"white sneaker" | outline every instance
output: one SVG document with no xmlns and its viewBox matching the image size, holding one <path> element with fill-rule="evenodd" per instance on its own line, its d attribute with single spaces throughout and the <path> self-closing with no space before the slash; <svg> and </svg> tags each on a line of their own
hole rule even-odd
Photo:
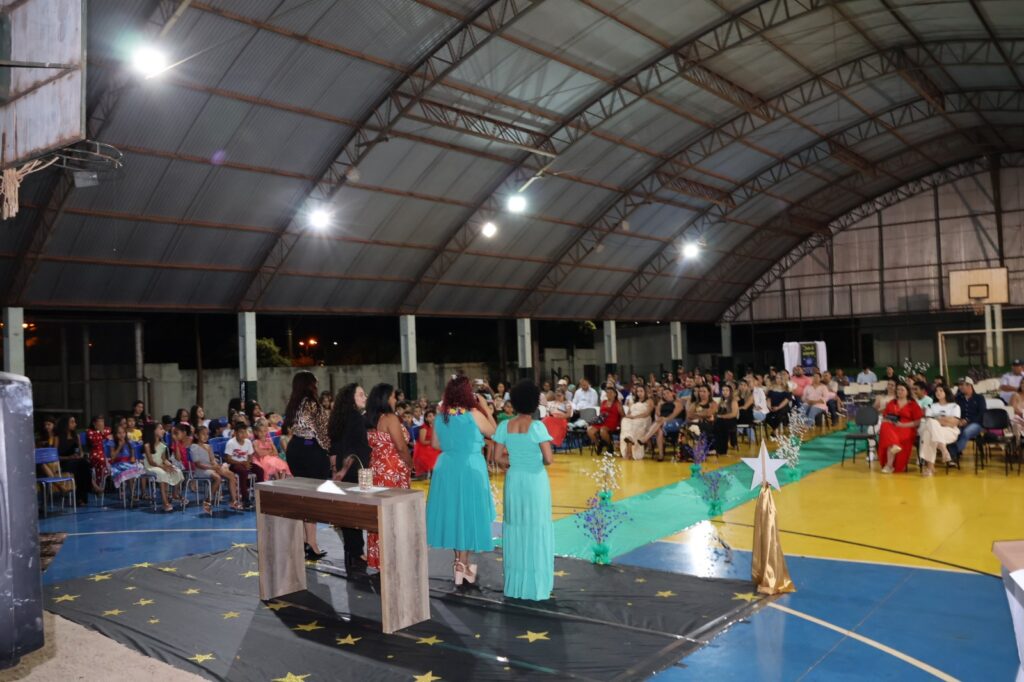
<svg viewBox="0 0 1024 682">
<path fill-rule="evenodd" d="M 892 466 L 887 465 L 881 469 L 882 474 L 883 473 L 890 474 L 894 472 L 894 470 Z"/>
</svg>

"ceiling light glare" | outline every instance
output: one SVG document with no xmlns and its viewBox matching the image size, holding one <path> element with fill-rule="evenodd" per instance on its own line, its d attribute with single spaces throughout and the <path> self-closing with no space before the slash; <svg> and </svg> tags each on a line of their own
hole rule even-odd
<svg viewBox="0 0 1024 682">
<path fill-rule="evenodd" d="M 695 243 L 690 242 L 685 244 L 682 249 L 682 254 L 683 258 L 688 259 L 692 259 L 696 258 L 699 254 L 700 250 L 699 246 Z"/>
<path fill-rule="evenodd" d="M 315 209 L 309 213 L 309 225 L 315 229 L 320 230 L 326 229 L 330 225 L 332 217 L 330 213 L 324 209 Z"/>
<path fill-rule="evenodd" d="M 489 238 L 493 238 L 496 234 L 498 229 L 495 223 L 491 222 L 486 222 L 482 227 L 481 231 L 484 237 Z"/>
<path fill-rule="evenodd" d="M 131 59 L 133 69 L 142 75 L 148 78 L 155 76 L 159 74 L 167 69 L 167 58 L 165 54 L 156 48 L 150 47 L 138 47 L 133 53 Z"/>
<path fill-rule="evenodd" d="M 527 204 L 526 198 L 520 194 L 516 194 L 509 197 L 507 204 L 508 210 L 512 213 L 522 213 L 526 210 Z"/>
</svg>

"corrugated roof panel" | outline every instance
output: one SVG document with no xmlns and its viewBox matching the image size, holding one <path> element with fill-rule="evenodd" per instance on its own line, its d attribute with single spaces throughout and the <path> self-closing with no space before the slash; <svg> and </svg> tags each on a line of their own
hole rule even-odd
<svg viewBox="0 0 1024 682">
<path fill-rule="evenodd" d="M 601 129 L 612 135 L 626 139 L 639 146 L 657 153 L 668 154 L 673 151 L 685 141 L 696 137 L 706 128 L 646 99 L 638 99 L 601 125 Z M 687 104 L 678 105 L 687 110 Z"/>
<path fill-rule="evenodd" d="M 359 184 L 374 185 L 471 202 L 502 173 L 507 171 L 507 166 L 498 162 L 426 145 L 418 144 L 404 138 L 394 137 L 385 143 L 376 145 L 359 166 Z"/>
<path fill-rule="evenodd" d="M 808 77 L 807 71 L 785 56 L 777 49 L 760 37 L 755 37 L 714 55 L 703 64 L 711 71 L 725 76 L 728 80 L 753 93 L 762 97 L 778 91 L 788 84 L 800 82 Z"/>
<path fill-rule="evenodd" d="M 436 246 L 445 240 L 451 230 L 465 221 L 469 215 L 469 210 L 461 206 L 455 206 L 422 200 L 398 197 L 347 187 L 338 194 L 334 203 L 335 219 L 340 234 L 361 238 L 385 240 L 389 242 Z"/>
<path fill-rule="evenodd" d="M 304 234 L 295 242 L 287 259 L 280 269 L 291 272 L 332 273 L 345 273 L 354 262 L 363 247 L 358 245 L 326 239 L 312 234 Z"/>
<path fill-rule="evenodd" d="M 310 49 L 301 42 L 288 37 L 267 31 L 258 31 L 254 36 L 232 47 L 239 51 L 223 75 L 214 83 L 207 84 L 252 96 L 263 96 L 268 83 L 288 70 L 291 62 L 305 50 Z"/>
<path fill-rule="evenodd" d="M 490 239 L 477 237 L 469 248 L 532 258 L 552 258 L 569 240 L 577 238 L 580 233 L 579 229 L 539 220 L 525 218 L 514 222 L 506 218 L 501 221 L 497 235 Z"/>
<path fill-rule="evenodd" d="M 350 275 L 376 276 L 377 275 L 410 279 L 415 278 L 428 261 L 433 258 L 433 252 L 416 249 L 406 249 L 373 245 L 362 246 L 358 256 L 343 272 Z"/>
<path fill-rule="evenodd" d="M 467 282 L 491 282 L 516 286 L 525 286 L 539 276 L 541 272 L 545 272 L 550 266 L 545 264 L 520 260 L 505 259 L 498 257 L 483 257 L 476 255 L 468 255 L 462 254 L 457 257 L 443 278 L 448 281 Z"/>
<path fill-rule="evenodd" d="M 145 81 L 128 90 L 118 101 L 103 135 L 103 141 L 118 147 L 134 146 L 174 151 L 195 124 L 197 118 L 206 106 L 209 95 L 157 81 Z M 236 105 L 244 112 L 246 105 Z M 228 119 L 225 127 L 232 124 Z"/>
<path fill-rule="evenodd" d="M 476 88 L 495 93 L 553 112 L 565 114 L 573 110 L 606 86 L 604 82 L 564 65 L 514 45 L 508 41 L 492 40 L 461 64 L 452 74 L 453 80 L 471 84 Z"/>
<path fill-rule="evenodd" d="M 746 138 L 758 147 L 784 157 L 796 150 L 812 144 L 820 139 L 820 135 L 792 120 L 782 117 L 751 132 Z"/>
<path fill-rule="evenodd" d="M 627 187 L 657 163 L 658 159 L 635 151 L 626 147 L 593 136 L 589 136 L 572 147 L 569 152 L 559 156 L 555 161 L 551 169 L 553 173 L 564 172 L 614 186 Z"/>
<path fill-rule="evenodd" d="M 25 302 L 83 305 L 90 304 L 103 305 L 120 302 L 126 305 L 139 305 L 139 295 L 149 281 L 153 271 L 141 268 L 86 265 L 47 261 L 43 259 L 39 263 L 25 293 Z M 108 291 L 113 283 L 112 291 Z"/>
<path fill-rule="evenodd" d="M 590 268 L 574 268 L 566 277 L 558 289 L 563 290 L 596 294 L 614 294 L 630 280 L 633 273 L 628 273 Z"/>
<path fill-rule="evenodd" d="M 547 176 L 543 180 L 533 183 L 526 192 L 529 202 L 528 212 L 556 219 L 585 224 L 595 215 L 598 209 L 606 203 L 613 201 L 616 196 L 615 192 L 599 187 L 569 182 L 553 176 Z"/>
<path fill-rule="evenodd" d="M 259 31 L 243 23 L 200 10 L 193 7 L 182 15 L 169 37 L 169 42 L 174 47 L 170 50 L 169 59 L 172 63 L 181 61 L 173 70 L 174 76 L 207 85 L 214 85 L 218 83 L 236 58 Z M 215 44 L 219 49 L 208 49 Z"/>
<path fill-rule="evenodd" d="M 392 310 L 396 308 L 399 297 L 403 294 L 408 285 L 400 283 L 384 282 L 349 281 L 340 281 L 329 296 L 327 305 L 332 308 L 351 309 L 359 309 Z"/>
<path fill-rule="evenodd" d="M 518 145 L 519 139 L 515 138 L 509 141 L 501 141 L 483 135 L 472 134 L 466 129 L 453 129 L 436 125 L 429 125 L 420 120 L 407 118 L 399 120 L 393 131 L 412 135 L 417 144 L 423 144 L 422 140 L 426 140 L 425 144 L 441 148 L 447 148 L 471 155 L 475 152 L 488 157 L 499 163 L 504 163 L 511 167 L 523 153 L 523 148 Z M 542 135 L 547 131 L 530 126 L 527 130 Z M 539 168 L 535 160 L 530 165 L 535 168 Z"/>
<path fill-rule="evenodd" d="M 629 227 L 623 231 L 635 234 L 667 238 L 672 236 L 681 228 L 697 216 L 699 212 L 686 210 L 666 203 L 653 202 L 639 206 L 629 217 L 627 221 Z"/>
<path fill-rule="evenodd" d="M 716 4 L 707 0 L 689 0 L 683 4 L 676 0 L 602 0 L 594 3 L 631 25 L 666 44 L 677 44 L 682 36 L 691 37 L 703 33 L 722 18 L 723 12 Z"/>
<path fill-rule="evenodd" d="M 197 219 L 279 228 L 294 212 L 300 196 L 309 186 L 304 181 L 220 167 L 211 177 L 194 203 L 190 213 Z"/>
<path fill-rule="evenodd" d="M 582 262 L 594 266 L 607 266 L 619 268 L 637 268 L 659 249 L 663 247 L 664 243 L 658 241 L 635 239 L 618 234 L 612 234 L 604 237 L 599 248 L 592 250 Z"/>
<path fill-rule="evenodd" d="M 254 109 L 251 104 L 217 96 L 206 96 L 204 104 L 196 114 L 193 121 L 186 134 L 172 145 L 168 145 L 155 148 L 167 151 L 176 151 L 212 160 L 217 152 L 226 153 L 232 162 L 246 163 L 245 154 L 239 153 L 244 145 L 244 139 L 253 134 L 248 122 Z M 243 139 L 243 144 L 233 143 L 239 138 Z"/>
<path fill-rule="evenodd" d="M 897 3 L 899 13 L 925 41 L 959 38 L 987 38 L 986 32 L 969 5 L 962 2 L 941 2 L 941 11 L 936 11 L 936 7 L 931 3 L 924 5 L 902 1 Z"/>
<path fill-rule="evenodd" d="M 846 94 L 870 112 L 884 111 L 899 104 L 913 101 L 921 98 L 920 94 L 913 88 L 908 79 L 898 74 L 890 74 L 855 86 L 847 90 Z"/>
<path fill-rule="evenodd" d="M 98 186 L 74 191 L 70 199 L 70 205 L 77 208 L 89 208 L 127 213 L 140 213 L 145 211 L 152 195 L 159 191 L 164 173 L 172 164 L 169 160 L 130 152 L 125 154 L 123 169 L 109 178 L 105 178 Z"/>
<path fill-rule="evenodd" d="M 820 10 L 804 14 L 765 32 L 768 39 L 782 46 L 799 61 L 819 73 L 826 71 L 846 61 L 854 55 L 862 54 L 873 47 L 834 8 L 826 6 Z"/>
<path fill-rule="evenodd" d="M 537 312 L 537 318 L 553 318 L 574 320 L 589 319 L 595 316 L 608 302 L 607 296 L 581 296 L 549 297 Z"/>
<path fill-rule="evenodd" d="M 510 306 L 514 303 L 520 292 L 511 290 L 480 289 L 446 286 L 439 286 L 434 288 L 419 310 L 421 314 L 450 314 L 458 312 L 469 314 L 503 316 L 511 314 Z"/>
<path fill-rule="evenodd" d="M 190 271 L 168 270 L 153 271 L 153 278 L 147 289 L 149 295 L 142 304 L 163 305 L 172 305 L 183 303 L 183 309 L 190 305 L 222 306 L 229 307 L 235 304 L 243 286 L 248 283 L 249 275 L 243 273 L 207 271 L 200 273 Z M 112 300 L 117 300 L 120 296 L 113 285 L 106 295 Z"/>
<path fill-rule="evenodd" d="M 581 3 L 556 2 L 540 4 L 507 32 L 509 36 L 521 39 L 553 55 L 561 56 L 600 72 L 623 75 L 645 62 L 662 50 L 658 44 Z"/>
<path fill-rule="evenodd" d="M 948 66 L 944 68 L 958 85 L 965 89 L 991 88 L 996 89 L 1015 89 L 1019 87 L 1014 75 L 1005 65 L 991 66 L 979 66 L 967 65 L 965 66 Z"/>
<path fill-rule="evenodd" d="M 764 168 L 775 162 L 774 158 L 737 141 L 728 145 L 703 161 L 699 166 L 703 169 L 740 181 L 753 175 L 757 169 Z M 723 182 L 717 179 L 703 178 L 700 182 L 714 186 L 716 182 Z"/>
</svg>

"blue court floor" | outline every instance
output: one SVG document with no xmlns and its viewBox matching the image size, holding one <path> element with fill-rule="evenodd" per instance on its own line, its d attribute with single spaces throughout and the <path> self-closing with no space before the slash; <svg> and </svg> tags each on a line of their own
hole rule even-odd
<svg viewBox="0 0 1024 682">
<path fill-rule="evenodd" d="M 652 679 L 662 682 L 677 680 L 1013 680 L 1018 663 L 1007 604 L 1000 579 L 982 575 L 867 563 L 790 556 L 787 562 L 799 592 L 766 603 L 748 619 L 732 624 L 705 647 Z M 68 532 L 66 542 L 43 578 L 47 584 L 146 561 L 155 562 L 228 548 L 234 543 L 255 543 L 255 521 L 253 512 L 225 514 L 215 519 L 201 515 L 196 508 L 170 514 L 90 506 L 76 514 L 59 514 L 40 520 L 41 532 Z M 750 578 L 750 553 L 656 541 L 619 558 L 619 562 L 664 570 L 714 577 Z M 338 547 L 333 533 L 323 528 L 321 535 L 325 549 Z"/>
</svg>

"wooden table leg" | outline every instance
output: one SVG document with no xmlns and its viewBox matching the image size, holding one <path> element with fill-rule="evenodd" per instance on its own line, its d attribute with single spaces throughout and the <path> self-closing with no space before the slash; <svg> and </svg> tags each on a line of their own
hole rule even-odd
<svg viewBox="0 0 1024 682">
<path fill-rule="evenodd" d="M 261 492 L 257 489 L 256 500 L 257 540 L 260 599 L 264 601 L 307 589 L 305 562 L 303 550 L 303 526 L 301 521 L 264 514 L 260 511 Z"/>
<path fill-rule="evenodd" d="M 381 573 L 382 631 L 387 634 L 429 619 L 430 615 L 424 496 L 420 495 L 399 503 L 387 504 L 378 508 L 378 518 Z"/>
</svg>

